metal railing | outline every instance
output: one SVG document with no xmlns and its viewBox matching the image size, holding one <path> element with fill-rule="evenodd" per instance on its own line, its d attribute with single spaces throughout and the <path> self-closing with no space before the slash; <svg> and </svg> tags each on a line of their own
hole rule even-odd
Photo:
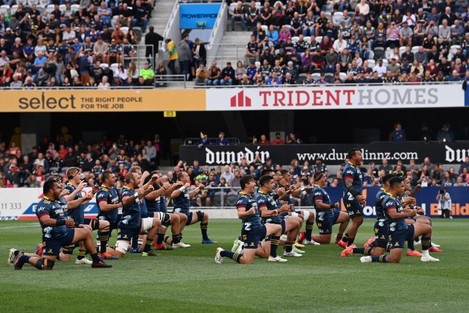
<svg viewBox="0 0 469 313">
<path fill-rule="evenodd" d="M 196 145 L 200 144 L 200 139 L 202 138 L 198 138 L 192 137 L 194 138 L 186 138 L 184 141 L 184 145 Z M 240 144 L 240 142 L 239 138 L 231 137 L 226 137 L 225 139 L 228 141 L 229 145 L 236 145 Z M 215 144 L 218 139 L 219 138 L 213 137 L 209 137 L 208 140 L 210 144 Z"/>
</svg>

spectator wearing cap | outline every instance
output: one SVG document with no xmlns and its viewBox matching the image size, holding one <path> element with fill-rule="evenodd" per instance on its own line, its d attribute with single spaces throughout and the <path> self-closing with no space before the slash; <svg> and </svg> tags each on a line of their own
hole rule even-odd
<svg viewBox="0 0 469 313">
<path fill-rule="evenodd" d="M 409 25 L 408 22 L 404 22 L 403 21 L 402 26 L 399 30 L 399 42 L 400 46 L 412 46 L 413 44 L 412 40 L 414 34 L 412 29 Z"/>
</svg>

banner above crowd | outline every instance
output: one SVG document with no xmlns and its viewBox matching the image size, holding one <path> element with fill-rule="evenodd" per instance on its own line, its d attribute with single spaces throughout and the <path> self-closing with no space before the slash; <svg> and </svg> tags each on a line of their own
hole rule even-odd
<svg viewBox="0 0 469 313">
<path fill-rule="evenodd" d="M 391 109 L 398 108 L 444 108 L 469 106 L 469 97 L 465 97 L 465 93 L 460 84 L 442 84 L 438 85 L 389 85 L 357 86 L 353 85 L 310 87 L 304 86 L 290 87 L 265 87 L 193 89 L 120 89 L 107 90 L 87 89 L 61 89 L 3 90 L 0 112 L 147 112 L 180 111 L 243 111 L 302 110 Z"/>
<path fill-rule="evenodd" d="M 336 86 L 300 87 L 295 88 L 278 86 L 274 88 L 220 89 L 207 89 L 207 111 L 214 111 L 224 110 L 239 111 L 262 110 L 308 110 L 343 109 L 412 108 L 460 107 L 465 105 L 465 96 L 460 84 L 452 84 L 450 85 L 389 85 L 359 86 L 351 85 L 335 87 Z"/>
<path fill-rule="evenodd" d="M 453 164 L 458 164 L 464 161 L 465 157 L 469 155 L 469 142 L 439 143 L 410 142 L 402 145 L 398 145 L 391 143 L 375 143 L 363 145 L 351 144 L 318 144 L 270 145 L 247 145 L 225 146 L 206 146 L 200 148 L 196 145 L 188 145 L 180 146 L 180 159 L 192 163 L 192 160 L 199 160 L 201 164 L 216 165 L 239 163 L 242 158 L 246 156 L 248 163 L 253 162 L 257 154 L 263 163 L 269 157 L 275 164 L 290 164 L 293 158 L 302 163 L 306 161 L 312 162 L 318 159 L 329 165 L 338 165 L 343 163 L 349 150 L 356 147 L 361 148 L 364 164 L 372 162 L 379 164 L 386 158 L 393 164 L 398 160 L 402 160 L 404 164 L 408 164 L 410 160 L 415 160 L 417 164 L 422 163 L 425 157 L 429 157 L 432 163 Z"/>
</svg>

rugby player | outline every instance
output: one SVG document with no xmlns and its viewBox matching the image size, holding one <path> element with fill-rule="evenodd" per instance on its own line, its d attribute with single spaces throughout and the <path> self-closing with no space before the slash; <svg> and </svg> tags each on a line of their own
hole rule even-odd
<svg viewBox="0 0 469 313">
<path fill-rule="evenodd" d="M 208 214 L 204 212 L 199 210 L 194 214 L 190 210 L 190 200 L 196 196 L 200 189 L 205 187 L 201 184 L 196 188 L 191 190 L 190 188 L 191 184 L 189 175 L 185 172 L 181 171 L 177 176 L 178 181 L 183 185 L 171 193 L 171 197 L 173 201 L 174 209 L 174 213 L 182 213 L 187 216 L 187 220 L 186 224 L 181 226 L 181 233 L 182 235 L 185 225 L 191 225 L 195 223 L 200 222 L 200 227 L 202 235 L 202 244 L 212 244 L 217 243 L 209 238 L 207 232 L 209 218 Z"/>
<path fill-rule="evenodd" d="M 241 178 L 240 182 L 241 190 L 239 194 L 236 206 L 237 208 L 238 218 L 242 220 L 241 238 L 244 243 L 244 249 L 242 251 L 227 251 L 220 247 L 216 249 L 216 254 L 214 259 L 216 263 L 221 264 L 224 257 L 230 258 L 238 263 L 245 264 L 252 264 L 258 248 L 259 242 L 268 236 L 271 236 L 270 255 L 267 261 L 274 262 L 286 262 L 287 260 L 282 258 L 277 255 L 277 249 L 278 243 L 282 230 L 282 226 L 278 224 L 263 224 L 256 200 L 253 195 L 256 184 L 255 178 L 250 175 L 246 175 Z M 279 215 L 279 210 L 273 210 L 271 211 L 264 211 L 264 217 Z"/>
<path fill-rule="evenodd" d="M 69 246 L 79 242 L 83 242 L 86 249 L 90 254 L 93 260 L 91 264 L 92 268 L 108 268 L 112 266 L 103 262 L 99 257 L 93 242 L 91 230 L 86 227 L 82 227 L 75 222 L 72 218 L 67 218 L 64 213 L 64 209 L 60 202 L 60 195 L 63 191 L 62 184 L 55 179 L 49 179 L 44 183 L 43 190 L 44 197 L 39 203 L 37 207 L 36 214 L 39 220 L 42 230 L 43 244 L 43 252 L 41 256 L 34 254 L 27 254 L 16 249 L 10 249 L 9 262 L 15 269 L 20 270 L 27 263 L 28 263 L 40 270 L 52 270 L 59 254 L 61 246 Z"/>
<path fill-rule="evenodd" d="M 413 238 L 418 236 L 422 236 L 422 253 L 421 262 L 436 262 L 440 260 L 430 256 L 428 249 L 431 247 L 431 237 L 432 231 L 431 226 L 422 223 L 408 224 L 404 221 L 408 217 L 412 217 L 416 215 L 417 211 L 408 207 L 402 207 L 399 197 L 403 195 L 405 191 L 403 177 L 392 177 L 389 181 L 389 195 L 383 199 L 383 207 L 387 221 L 390 249 L 390 255 L 383 254 L 379 256 L 364 256 L 359 259 L 363 263 L 373 262 L 392 263 L 399 263 L 400 261 L 405 241 L 409 238 Z"/>
<path fill-rule="evenodd" d="M 352 222 L 347 232 L 337 244 L 344 248 L 354 244 L 354 241 L 359 228 L 363 222 L 363 208 L 366 202 L 365 198 L 362 194 L 363 175 L 359 167 L 362 163 L 362 153 L 358 148 L 354 148 L 349 151 L 347 157 L 348 161 L 345 166 L 343 172 L 344 183 L 343 200 L 348 214 Z"/>
<path fill-rule="evenodd" d="M 342 236 L 348 225 L 349 221 L 349 217 L 347 213 L 337 210 L 340 206 L 338 202 L 332 203 L 328 194 L 323 188 L 326 186 L 327 177 L 325 173 L 321 172 L 316 172 L 313 176 L 314 185 L 312 190 L 313 196 L 313 202 L 316 212 L 316 222 L 319 232 L 319 236 L 313 236 L 314 241 L 323 244 L 330 244 L 333 224 L 340 224 L 338 233 L 336 237 L 336 243 L 342 239 Z"/>
</svg>

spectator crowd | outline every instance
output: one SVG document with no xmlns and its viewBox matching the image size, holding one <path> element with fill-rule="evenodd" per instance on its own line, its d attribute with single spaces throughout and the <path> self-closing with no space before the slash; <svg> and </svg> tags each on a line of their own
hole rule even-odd
<svg viewBox="0 0 469 313">
<path fill-rule="evenodd" d="M 147 66 L 138 71 L 134 57 L 136 53 L 135 45 L 139 42 L 146 29 L 153 10 L 153 2 L 148 0 L 110 0 L 106 1 L 86 0 L 63 0 L 57 1 L 39 0 L 8 0 L 0 8 L 0 87 L 32 89 L 38 86 L 51 87 L 97 87 L 104 89 L 114 86 L 147 86 L 155 73 L 149 73 Z"/>
<path fill-rule="evenodd" d="M 196 76 L 198 85 L 250 85 L 261 86 L 293 84 L 320 85 L 342 83 L 362 83 L 415 84 L 441 82 L 461 82 L 469 78 L 469 17 L 467 0 L 445 1 L 417 0 L 362 0 L 358 1 L 340 0 L 310 0 L 286 1 L 234 2 L 230 4 L 231 27 L 233 31 L 239 23 L 242 29 L 252 32 L 250 39 L 246 46 L 244 61 L 239 61 L 234 69 L 229 63 L 221 70 L 214 61 L 208 69 L 200 65 Z"/>
</svg>

